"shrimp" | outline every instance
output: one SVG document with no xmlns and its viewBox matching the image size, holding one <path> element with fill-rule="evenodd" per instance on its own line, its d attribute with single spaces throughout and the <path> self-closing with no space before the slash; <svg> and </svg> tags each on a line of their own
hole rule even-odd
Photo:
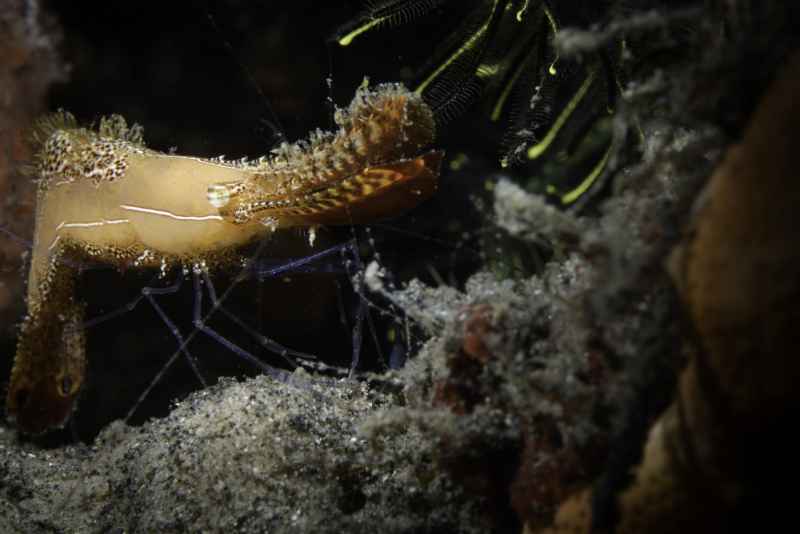
<svg viewBox="0 0 800 534">
<path fill-rule="evenodd" d="M 65 424 L 73 410 L 86 373 L 84 306 L 75 293 L 79 264 L 87 259 L 109 264 L 119 269 L 161 269 L 162 274 L 176 265 L 220 269 L 242 264 L 242 247 L 288 228 L 363 223 L 400 214 L 432 195 L 436 189 L 443 152 L 427 149 L 435 139 L 434 114 L 422 98 L 396 83 L 358 90 L 349 108 L 336 111 L 337 132 L 316 131 L 295 144 L 282 144 L 269 155 L 250 161 L 228 161 L 160 153 L 146 148 L 140 126 L 129 127 L 120 115 L 102 119 L 96 131 L 79 127 L 72 116 L 64 111 L 40 120 L 33 134 L 37 154 L 31 167 L 38 184 L 35 228 L 27 292 L 27 314 L 21 325 L 6 404 L 8 418 L 24 433 L 36 434 Z"/>
</svg>

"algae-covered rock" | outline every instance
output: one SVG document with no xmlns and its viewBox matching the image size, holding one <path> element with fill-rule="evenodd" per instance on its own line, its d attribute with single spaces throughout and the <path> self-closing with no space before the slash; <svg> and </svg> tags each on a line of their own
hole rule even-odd
<svg viewBox="0 0 800 534">
<path fill-rule="evenodd" d="M 168 417 L 135 428 L 116 423 L 103 430 L 92 447 L 76 446 L 46 451 L 32 445 L 15 443 L 11 432 L 4 430 L 0 444 L 0 473 L 3 483 L 0 495 L 4 532 L 190 532 L 367 532 L 379 524 L 384 532 L 469 532 L 482 530 L 477 504 L 429 464 L 430 448 L 413 427 L 366 438 L 359 427 L 393 401 L 387 395 L 368 389 L 364 384 L 343 380 L 313 379 L 300 371 L 285 385 L 263 376 L 242 382 L 225 380 L 178 403 Z"/>
</svg>

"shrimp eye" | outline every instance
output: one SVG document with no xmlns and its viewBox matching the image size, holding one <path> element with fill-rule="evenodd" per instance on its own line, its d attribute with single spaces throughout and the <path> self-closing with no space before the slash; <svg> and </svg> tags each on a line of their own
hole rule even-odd
<svg viewBox="0 0 800 534">
<path fill-rule="evenodd" d="M 64 376 L 61 380 L 59 384 L 59 394 L 65 397 L 73 393 L 73 383 L 72 379 L 68 376 Z"/>
</svg>

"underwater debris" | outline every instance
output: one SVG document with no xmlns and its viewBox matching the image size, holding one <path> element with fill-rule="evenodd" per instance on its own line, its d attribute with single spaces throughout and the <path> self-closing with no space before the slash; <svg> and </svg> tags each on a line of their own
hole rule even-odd
<svg viewBox="0 0 800 534">
<path fill-rule="evenodd" d="M 575 245 L 585 230 L 584 225 L 581 220 L 546 203 L 542 196 L 529 193 L 508 179 L 500 179 L 494 187 L 495 198 L 494 209 L 497 224 L 512 234 L 532 242 L 544 235 L 550 244 L 565 249 Z"/>
</svg>

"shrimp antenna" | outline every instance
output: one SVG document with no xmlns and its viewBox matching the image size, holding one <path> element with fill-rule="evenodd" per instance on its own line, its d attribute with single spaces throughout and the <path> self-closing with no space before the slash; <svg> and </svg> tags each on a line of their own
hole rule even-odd
<svg viewBox="0 0 800 534">
<path fill-rule="evenodd" d="M 262 122 L 267 125 L 272 132 L 272 139 L 278 140 L 276 144 L 280 144 L 287 141 L 285 131 L 282 124 L 270 103 L 269 99 L 264 92 L 261 86 L 253 75 L 252 72 L 241 60 L 234 49 L 230 41 L 222 31 L 211 12 L 210 8 L 207 3 L 202 9 L 203 15 L 220 39 L 227 52 L 238 67 L 251 86 L 255 89 L 261 100 L 268 118 Z"/>
</svg>

